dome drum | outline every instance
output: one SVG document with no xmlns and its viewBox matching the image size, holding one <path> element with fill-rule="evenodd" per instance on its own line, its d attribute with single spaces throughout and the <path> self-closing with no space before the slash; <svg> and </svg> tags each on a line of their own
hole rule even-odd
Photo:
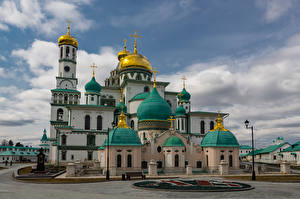
<svg viewBox="0 0 300 199">
<path fill-rule="evenodd" d="M 167 121 L 160 120 L 162 121 L 152 120 L 141 120 L 143 121 L 138 121 L 138 128 L 139 132 L 141 130 L 150 130 L 148 129 L 155 130 L 168 130 L 170 127 L 170 122 L 166 120 Z"/>
</svg>

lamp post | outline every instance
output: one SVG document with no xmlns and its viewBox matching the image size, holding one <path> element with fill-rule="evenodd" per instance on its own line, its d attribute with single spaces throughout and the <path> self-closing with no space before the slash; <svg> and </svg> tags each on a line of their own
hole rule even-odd
<svg viewBox="0 0 300 199">
<path fill-rule="evenodd" d="M 249 122 L 250 123 L 247 119 L 245 122 L 245 125 L 246 129 L 251 129 L 252 137 L 252 180 L 255 181 L 256 179 L 254 164 L 254 145 L 253 130 L 253 126 L 249 126 Z"/>
<path fill-rule="evenodd" d="M 110 180 L 109 164 L 109 136 L 110 128 L 108 128 L 107 137 L 107 167 L 106 176 L 106 180 Z M 113 130 L 115 126 L 115 122 L 113 120 L 112 125 Z"/>
</svg>

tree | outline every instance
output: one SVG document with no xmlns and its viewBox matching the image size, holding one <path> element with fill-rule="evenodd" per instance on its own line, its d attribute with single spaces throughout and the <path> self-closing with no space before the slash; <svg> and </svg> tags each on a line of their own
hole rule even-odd
<svg viewBox="0 0 300 199">
<path fill-rule="evenodd" d="M 14 146 L 14 144 L 12 140 L 9 140 L 8 145 L 10 146 Z"/>
<path fill-rule="evenodd" d="M 23 147 L 24 145 L 19 142 L 18 142 L 14 145 L 17 147 Z"/>
<path fill-rule="evenodd" d="M 8 146 L 8 141 L 5 139 L 3 139 L 1 143 L 1 146 Z"/>
</svg>

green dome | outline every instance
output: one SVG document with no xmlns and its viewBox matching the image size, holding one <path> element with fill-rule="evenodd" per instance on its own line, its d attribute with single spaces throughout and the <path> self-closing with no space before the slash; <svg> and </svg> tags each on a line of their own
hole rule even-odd
<svg viewBox="0 0 300 199">
<path fill-rule="evenodd" d="M 95 77 L 92 77 L 91 81 L 88 82 L 85 86 L 86 93 L 87 92 L 95 92 L 100 93 L 100 92 L 102 88 L 100 84 L 96 82 Z"/>
<path fill-rule="evenodd" d="M 184 87 L 183 90 L 179 93 L 182 94 L 181 99 L 183 101 L 189 101 L 191 96 L 186 90 Z M 178 96 L 178 99 L 180 99 L 180 96 Z"/>
<path fill-rule="evenodd" d="M 127 109 L 126 105 L 122 102 L 120 102 L 117 106 L 115 110 L 115 114 L 121 114 L 122 110 L 124 113 L 127 113 Z"/>
<path fill-rule="evenodd" d="M 183 142 L 179 137 L 175 136 L 172 136 L 168 138 L 165 142 L 163 146 L 164 147 L 185 147 L 184 143 Z"/>
<path fill-rule="evenodd" d="M 201 145 L 201 147 L 239 147 L 239 144 L 236 138 L 233 133 L 227 130 L 223 130 L 218 129 L 211 131 L 210 131 L 206 134 L 202 140 Z"/>
<path fill-rule="evenodd" d="M 187 113 L 186 112 L 183 106 L 181 105 L 180 105 L 176 108 L 175 112 L 175 116 L 183 116 Z"/>
<path fill-rule="evenodd" d="M 41 141 L 47 141 L 48 139 L 46 133 L 46 129 L 43 130 L 43 135 Z"/>
<path fill-rule="evenodd" d="M 129 101 L 139 100 L 143 100 L 147 98 L 148 96 L 149 98 L 150 93 L 148 92 L 141 92 L 143 93 L 139 93 L 136 95 L 130 100 Z"/>
<path fill-rule="evenodd" d="M 133 130 L 129 128 L 114 128 L 116 129 L 112 129 L 109 133 L 109 145 L 112 146 L 140 146 L 142 145 L 137 133 Z M 104 142 L 103 146 L 107 146 L 107 137 Z"/>
<path fill-rule="evenodd" d="M 169 105 L 159 94 L 156 88 L 153 88 L 153 89 L 151 93 L 139 106 L 137 112 L 137 116 L 140 121 L 143 120 L 166 120 L 170 117 L 171 113 L 171 109 Z"/>
</svg>

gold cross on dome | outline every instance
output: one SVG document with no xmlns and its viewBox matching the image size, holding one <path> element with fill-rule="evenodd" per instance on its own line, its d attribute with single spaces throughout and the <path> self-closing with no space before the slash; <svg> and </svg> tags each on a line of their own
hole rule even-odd
<svg viewBox="0 0 300 199">
<path fill-rule="evenodd" d="M 70 32 L 70 28 L 71 20 L 67 20 L 68 25 L 68 29 L 67 33 L 69 36 Z"/>
<path fill-rule="evenodd" d="M 134 44 L 134 52 L 136 55 L 137 51 L 137 38 L 142 38 L 142 36 L 137 35 L 136 30 L 134 30 L 134 34 L 131 34 L 130 37 L 134 37 L 134 41 L 135 39 Z"/>
<path fill-rule="evenodd" d="M 184 75 L 181 79 L 183 80 L 183 87 L 184 89 L 186 85 L 185 84 L 186 79 L 187 80 L 185 76 Z"/>
<path fill-rule="evenodd" d="M 156 85 L 156 74 L 160 73 L 158 72 L 156 67 L 153 67 L 154 71 L 153 69 L 153 78 L 154 76 L 153 86 L 155 89 Z"/>
<path fill-rule="evenodd" d="M 181 93 L 178 94 L 179 98 L 179 104 L 182 104 L 181 97 L 184 95 Z"/>
<path fill-rule="evenodd" d="M 95 73 L 95 68 L 97 68 L 97 67 L 94 62 L 90 67 L 91 67 L 93 71 L 92 75 L 93 74 L 92 76 L 94 77 Z"/>
<path fill-rule="evenodd" d="M 173 129 L 173 121 L 177 119 L 174 119 L 174 116 L 169 116 L 171 117 L 167 120 L 171 121 L 171 125 L 170 128 Z"/>
</svg>

